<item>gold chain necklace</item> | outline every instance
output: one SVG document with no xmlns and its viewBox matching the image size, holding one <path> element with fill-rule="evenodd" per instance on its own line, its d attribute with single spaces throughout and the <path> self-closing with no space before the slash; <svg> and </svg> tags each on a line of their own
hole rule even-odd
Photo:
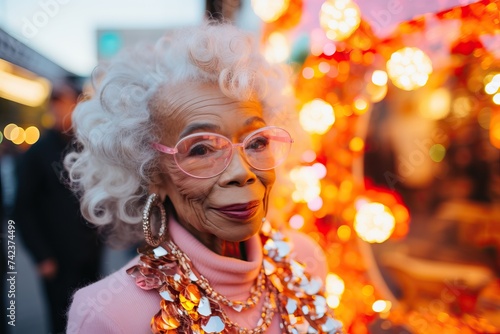
<svg viewBox="0 0 500 334">
<path fill-rule="evenodd" d="M 252 286 L 250 296 L 246 302 L 236 301 L 231 301 L 211 287 L 207 279 L 202 275 L 197 272 L 190 259 L 184 252 L 180 250 L 174 242 L 170 240 L 167 245 L 173 256 L 177 258 L 178 263 L 182 271 L 206 294 L 200 300 L 205 297 L 210 301 L 215 302 L 214 308 L 216 313 L 220 314 L 219 318 L 221 322 L 215 317 L 210 321 L 200 328 L 209 333 L 216 333 L 223 332 L 225 325 L 235 330 L 240 334 L 258 334 L 263 333 L 269 326 L 273 318 L 276 307 L 275 295 L 271 293 L 272 289 L 266 289 L 267 283 L 263 265 L 256 280 L 256 284 Z M 228 306 L 238 312 L 254 307 L 258 302 L 264 291 L 266 292 L 264 302 L 261 311 L 261 317 L 257 323 L 257 327 L 253 329 L 249 329 L 242 327 L 237 323 L 232 321 L 225 313 L 218 303 Z M 207 316 L 212 314 L 213 310 L 208 309 L 209 302 L 202 302 L 202 307 L 198 306 L 198 313 Z M 196 301 L 198 297 L 195 292 L 190 297 Z"/>
<path fill-rule="evenodd" d="M 259 300 L 263 292 L 266 288 L 265 286 L 266 278 L 264 274 L 264 269 L 263 265 L 255 282 L 256 284 L 251 287 L 250 296 L 245 302 L 239 301 L 233 301 L 229 300 L 224 296 L 213 289 L 205 277 L 197 272 L 188 256 L 178 248 L 176 244 L 170 240 L 167 245 L 171 250 L 173 255 L 179 260 L 179 264 L 186 273 L 193 273 L 198 286 L 206 293 L 206 295 L 227 306 L 232 308 L 238 312 L 254 307 Z"/>
<path fill-rule="evenodd" d="M 324 333 L 333 334 L 342 333 L 342 324 L 334 318 L 331 309 L 327 306 L 325 297 L 320 294 L 321 281 L 312 277 L 306 273 L 302 265 L 290 258 L 291 247 L 284 235 L 270 228 L 270 223 L 265 221 L 260 235 L 265 240 L 262 268 L 246 302 L 232 301 L 214 290 L 204 276 L 199 274 L 186 254 L 180 250 L 171 239 L 162 247 L 141 249 L 140 263 L 128 269 L 127 273 L 136 279 L 136 284 L 143 289 L 157 289 L 161 297 L 160 310 L 151 320 L 152 333 L 177 334 L 185 333 L 262 334 L 268 329 L 276 312 L 282 316 L 280 326 L 282 333 Z M 228 306 L 239 312 L 254 307 L 264 294 L 264 300 L 260 317 L 255 328 L 247 329 L 232 321 L 223 310 L 222 305 Z"/>
</svg>

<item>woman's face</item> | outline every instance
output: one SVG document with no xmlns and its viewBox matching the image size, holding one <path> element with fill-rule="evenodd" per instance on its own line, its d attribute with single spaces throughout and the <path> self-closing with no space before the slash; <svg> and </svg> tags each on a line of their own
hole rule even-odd
<svg viewBox="0 0 500 334">
<path fill-rule="evenodd" d="M 154 191 L 169 198 L 174 205 L 179 222 L 202 242 L 209 246 L 218 240 L 237 242 L 246 240 L 259 231 L 267 210 L 269 194 L 275 179 L 275 170 L 260 171 L 253 168 L 244 160 L 239 149 L 235 150 L 228 167 L 219 175 L 205 179 L 194 178 L 186 174 L 178 168 L 172 155 L 164 154 L 161 158 L 161 182 L 153 188 Z M 234 143 L 242 142 L 249 133 L 266 125 L 262 117 L 262 108 L 260 103 L 254 101 L 240 102 L 227 97 L 215 86 L 203 85 L 192 85 L 177 89 L 174 94 L 170 88 L 169 95 L 176 96 L 175 100 L 165 101 L 160 90 L 153 107 L 161 128 L 161 144 L 172 147 L 183 137 L 198 132 L 213 132 L 227 137 Z"/>
</svg>

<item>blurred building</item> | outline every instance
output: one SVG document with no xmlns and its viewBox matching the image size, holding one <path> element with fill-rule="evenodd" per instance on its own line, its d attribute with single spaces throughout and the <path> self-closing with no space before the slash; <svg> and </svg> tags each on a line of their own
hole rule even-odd
<svg viewBox="0 0 500 334">
<path fill-rule="evenodd" d="M 1 141 L 9 140 L 24 150 L 36 141 L 46 128 L 50 128 L 54 121 L 47 111 L 46 105 L 51 91 L 54 86 L 68 83 L 78 89 L 82 83 L 82 78 L 56 64 L 19 41 L 0 28 L 0 111 Z"/>
</svg>

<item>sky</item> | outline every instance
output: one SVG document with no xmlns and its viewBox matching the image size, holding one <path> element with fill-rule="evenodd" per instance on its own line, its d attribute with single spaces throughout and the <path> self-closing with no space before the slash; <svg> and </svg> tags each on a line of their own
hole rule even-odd
<svg viewBox="0 0 500 334">
<path fill-rule="evenodd" d="M 97 63 L 97 46 L 96 29 L 166 29 L 186 25 L 196 24 L 202 20 L 205 8 L 205 0 L 0 0 L 0 27 L 19 40 L 64 68 L 79 75 L 88 76 Z"/>
<path fill-rule="evenodd" d="M 205 8 L 205 0 L 0 0 L 0 27 L 22 42 L 69 71 L 82 76 L 88 76 L 97 63 L 97 29 L 165 29 L 186 25 L 196 24 L 202 20 Z M 355 0 L 361 10 L 362 18 L 370 22 L 376 33 L 382 36 L 390 33 L 397 23 L 409 19 L 419 14 L 438 11 L 455 6 L 475 2 L 474 0 L 428 0 L 424 1 L 406 0 Z M 260 31 L 261 20 L 253 14 L 249 0 L 242 0 L 242 9 L 237 20 L 239 26 L 250 31 Z M 316 14 L 325 0 L 304 0 L 304 9 L 307 13 L 303 17 L 299 28 L 306 30 L 319 23 Z"/>
</svg>

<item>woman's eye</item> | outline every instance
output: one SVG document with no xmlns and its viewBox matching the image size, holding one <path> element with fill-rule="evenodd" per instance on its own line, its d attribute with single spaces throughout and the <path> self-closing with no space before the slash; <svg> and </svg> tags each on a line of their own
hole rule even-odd
<svg viewBox="0 0 500 334">
<path fill-rule="evenodd" d="M 191 147 L 189 150 L 188 156 L 201 156 L 209 154 L 214 151 L 210 146 L 201 144 L 197 144 L 197 145 Z"/>
<path fill-rule="evenodd" d="M 262 150 L 266 148 L 269 144 L 269 139 L 265 137 L 259 137 L 251 140 L 247 146 L 246 145 L 245 149 L 250 150 Z"/>
</svg>

